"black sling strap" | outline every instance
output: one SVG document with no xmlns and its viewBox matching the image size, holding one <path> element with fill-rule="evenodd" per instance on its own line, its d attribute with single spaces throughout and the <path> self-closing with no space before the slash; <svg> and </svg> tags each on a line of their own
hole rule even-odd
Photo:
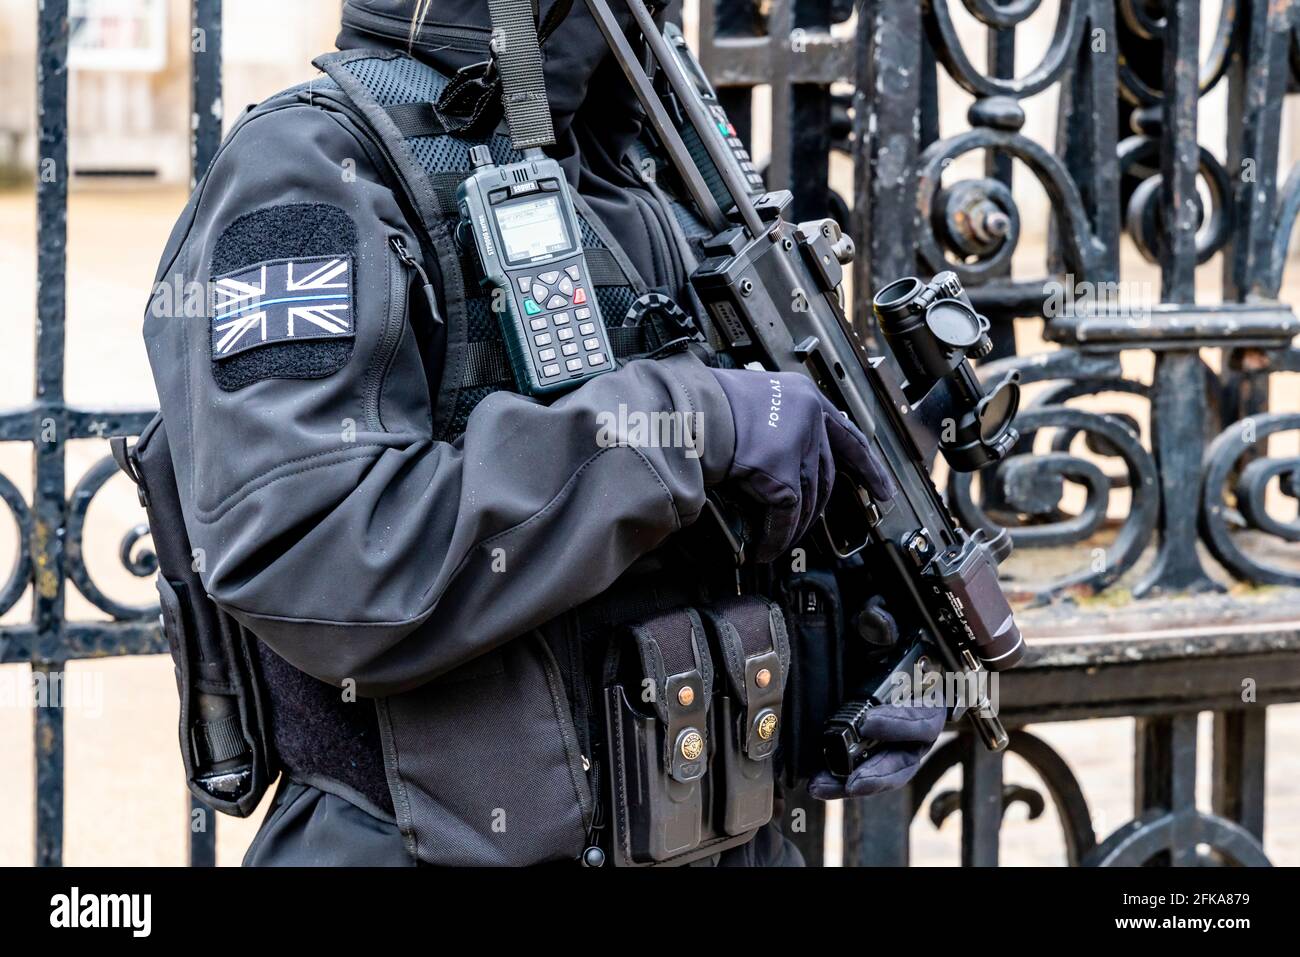
<svg viewBox="0 0 1300 957">
<path fill-rule="evenodd" d="M 554 144 L 555 138 L 545 84 L 545 80 L 535 17 L 534 0 L 489 0 L 489 11 L 493 27 L 492 47 L 502 82 L 502 101 L 514 146 L 519 151 Z"/>
<path fill-rule="evenodd" d="M 492 59 L 462 68 L 445 89 L 436 103 L 406 104 L 387 110 L 404 137 L 459 133 L 467 136 L 496 124 L 499 108 L 503 107 L 515 146 L 518 150 L 555 143 L 547 95 L 540 47 L 570 12 L 573 0 L 560 0 L 549 9 L 539 28 L 536 24 L 536 0 L 489 0 L 489 12 L 493 26 Z"/>
</svg>

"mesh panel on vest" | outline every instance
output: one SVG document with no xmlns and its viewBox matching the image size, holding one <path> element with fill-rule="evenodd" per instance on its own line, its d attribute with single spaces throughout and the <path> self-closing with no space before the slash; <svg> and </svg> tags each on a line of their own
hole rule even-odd
<svg viewBox="0 0 1300 957">
<path fill-rule="evenodd" d="M 612 286 L 610 287 L 595 287 L 596 298 L 601 312 L 604 323 L 607 327 L 613 328 L 621 325 L 626 314 L 636 299 L 636 295 L 630 287 L 624 286 Z"/>
<path fill-rule="evenodd" d="M 585 246 L 590 246 L 604 248 L 606 245 L 594 228 L 579 213 L 578 218 L 581 237 L 581 243 Z"/>
<path fill-rule="evenodd" d="M 499 324 L 497 318 L 490 308 L 490 298 L 485 296 L 477 296 L 467 302 L 466 329 L 466 340 L 471 342 L 499 337 Z"/>
<path fill-rule="evenodd" d="M 359 59 L 349 63 L 349 70 L 367 89 L 380 105 L 389 106 L 400 103 L 420 102 L 435 100 L 448 83 L 447 79 L 418 61 L 408 57 Z"/>
<path fill-rule="evenodd" d="M 494 160 L 498 164 L 515 162 L 522 158 L 520 154 L 513 150 L 507 137 L 495 133 L 483 139 L 455 138 L 446 135 L 413 137 L 407 141 L 416 160 L 424 169 L 432 171 L 469 170 L 469 151 L 473 145 L 487 144 Z"/>
<path fill-rule="evenodd" d="M 448 423 L 448 434 L 454 437 L 458 437 L 464 433 L 470 415 L 477 404 L 490 395 L 504 388 L 510 388 L 512 384 L 506 383 L 501 387 L 493 387 L 485 386 L 463 389 L 457 393 L 455 409 Z"/>
</svg>

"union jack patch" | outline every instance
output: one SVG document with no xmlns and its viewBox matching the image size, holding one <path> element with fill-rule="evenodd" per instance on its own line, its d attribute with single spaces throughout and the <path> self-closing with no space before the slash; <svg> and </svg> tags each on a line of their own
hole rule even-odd
<svg viewBox="0 0 1300 957">
<path fill-rule="evenodd" d="M 268 261 L 217 277 L 212 281 L 215 308 L 211 323 L 212 357 L 218 360 L 271 343 L 327 339 L 345 339 L 354 336 L 352 280 L 352 261 L 350 256 L 324 256 L 320 257 Z"/>
</svg>

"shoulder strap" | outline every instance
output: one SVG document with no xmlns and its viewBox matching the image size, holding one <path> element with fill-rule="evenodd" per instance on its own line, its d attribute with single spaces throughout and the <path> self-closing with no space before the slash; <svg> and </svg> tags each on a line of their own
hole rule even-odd
<svg viewBox="0 0 1300 957">
<path fill-rule="evenodd" d="M 409 124 L 408 136 L 448 134 L 479 135 L 496 124 L 503 106 L 516 148 L 521 150 L 555 142 L 546 94 L 540 47 L 567 16 L 574 0 L 559 0 L 550 6 L 539 28 L 534 26 L 537 18 L 537 0 L 494 0 L 488 5 L 494 31 L 491 59 L 461 68 L 435 102 L 407 111 L 403 120 Z"/>
<path fill-rule="evenodd" d="M 535 19 L 534 0 L 489 0 L 489 11 L 493 28 L 492 50 L 501 75 L 502 87 L 501 99 L 515 149 L 522 150 L 554 144 L 555 140 Z"/>
</svg>

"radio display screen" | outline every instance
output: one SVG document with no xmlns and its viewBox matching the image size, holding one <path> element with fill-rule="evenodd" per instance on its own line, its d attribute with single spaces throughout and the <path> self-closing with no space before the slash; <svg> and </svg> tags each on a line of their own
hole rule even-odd
<svg viewBox="0 0 1300 957">
<path fill-rule="evenodd" d="M 507 258 L 512 263 L 519 263 L 565 251 L 572 247 L 557 196 L 540 196 L 529 200 L 515 202 L 496 207 L 494 211 Z"/>
</svg>

